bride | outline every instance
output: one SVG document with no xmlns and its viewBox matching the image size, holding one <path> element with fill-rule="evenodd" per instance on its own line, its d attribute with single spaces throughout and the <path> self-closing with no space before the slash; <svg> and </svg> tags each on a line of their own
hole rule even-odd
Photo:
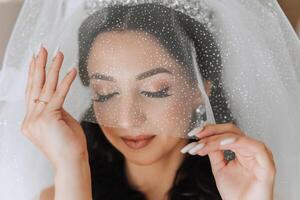
<svg viewBox="0 0 300 200">
<path fill-rule="evenodd" d="M 22 126 L 22 131 L 47 157 L 52 163 L 55 169 L 55 186 L 47 192 L 54 199 L 97 199 L 120 199 L 126 195 L 126 199 L 143 198 L 156 200 L 161 199 L 175 198 L 199 199 L 203 198 L 212 199 L 273 199 L 273 189 L 275 173 L 275 166 L 270 150 L 261 142 L 246 136 L 241 130 L 231 123 L 212 125 L 206 125 L 204 129 L 197 133 L 200 140 L 188 144 L 187 139 L 167 137 L 163 135 L 146 135 L 130 136 L 130 129 L 111 127 L 98 127 L 94 124 L 84 124 L 87 134 L 93 134 L 94 140 L 98 140 L 98 148 L 90 152 L 92 170 L 90 174 L 89 156 L 84 131 L 76 120 L 63 109 L 64 100 L 77 72 L 72 68 L 64 78 L 61 84 L 57 87 L 58 72 L 63 62 L 63 56 L 62 52 L 57 52 L 46 77 L 44 68 L 47 58 L 47 50 L 42 47 L 37 56 L 33 58 L 30 68 L 26 97 L 27 101 L 27 113 Z M 102 93 L 93 101 L 104 102 L 108 106 L 109 101 L 122 101 L 115 96 L 123 96 L 122 92 L 129 90 L 124 96 L 135 94 L 135 86 L 145 91 L 143 95 L 155 104 L 162 104 L 160 107 L 174 105 L 180 91 L 186 89 L 182 82 L 171 81 L 170 71 L 179 71 L 182 67 L 172 56 L 179 57 L 184 54 L 180 48 L 182 44 L 176 44 L 177 39 L 175 26 L 180 26 L 184 29 L 203 28 L 187 16 L 174 12 L 170 9 L 152 4 L 142 4 L 137 6 L 127 7 L 109 7 L 105 23 L 98 26 L 89 26 L 102 19 L 98 12 L 92 15 L 82 24 L 79 35 L 80 53 L 79 68 L 83 82 L 92 84 Z M 131 119 L 137 116 L 128 116 L 132 102 L 124 102 L 121 108 L 118 120 L 130 126 L 139 119 Z M 237 159 L 227 163 L 221 151 L 226 149 L 231 149 L 236 153 Z M 133 83 L 126 80 L 132 79 L 139 73 L 144 75 L 145 81 Z M 209 38 L 205 40 L 194 37 L 199 53 L 203 47 L 201 41 L 209 43 Z M 193 155 L 209 156 L 212 173 L 205 157 L 190 158 L 186 153 Z M 95 71 L 111 72 L 108 77 L 104 76 L 93 76 Z M 183 111 L 179 108 L 178 113 L 173 113 L 171 108 L 163 110 L 171 115 L 180 115 Z M 115 114 L 101 111 L 98 112 L 110 119 L 109 115 Z M 178 18 L 179 24 L 172 23 L 172 18 Z M 173 48 L 166 46 L 167 42 L 173 42 Z M 190 166 L 178 171 L 179 166 L 191 165 Z M 163 115 L 154 115 L 155 119 L 161 117 L 163 122 Z M 181 131 L 184 127 L 177 126 L 177 130 Z M 144 19 L 153 19 L 148 24 Z M 187 34 L 193 34 L 191 30 L 186 30 Z M 213 81 L 218 77 L 207 77 Z M 94 134 L 105 134 L 105 138 Z M 214 62 L 215 58 L 211 57 L 209 62 Z M 126 131 L 128 136 L 120 137 Z M 162 27 L 169 31 L 164 34 Z M 92 195 L 91 179 L 94 186 Z M 134 18 L 142 14 L 144 18 Z M 110 155 L 112 160 L 104 159 Z M 149 58 L 156 59 L 155 64 Z M 48 199 L 44 193 L 42 199 Z M 210 70 L 217 70 L 212 65 Z M 107 83 L 112 78 L 114 83 Z M 155 120 L 148 116 L 144 116 L 151 120 Z M 119 93 L 115 88 L 121 88 Z M 185 79 L 192 79 L 188 75 Z M 171 89 L 164 89 L 164 85 Z M 158 42 L 163 41 L 163 46 Z M 212 182 L 216 179 L 216 185 Z M 155 34 L 150 36 L 146 33 Z M 84 79 L 90 77 L 89 81 Z M 140 23 L 143 27 L 139 28 Z"/>
<path fill-rule="evenodd" d="M 77 35 L 78 67 L 70 68 L 59 84 L 59 78 L 65 62 L 70 60 L 68 51 L 74 53 L 72 49 L 57 49 L 50 58 L 48 45 L 39 45 L 37 53 L 32 56 L 26 81 L 25 99 L 26 111 L 20 128 L 24 136 L 36 146 L 53 166 L 54 176 L 53 184 L 42 191 L 38 199 L 74 200 L 93 199 L 147 199 L 151 200 L 178 199 L 216 199 L 245 200 L 250 199 L 265 200 L 274 199 L 277 168 L 276 156 L 272 153 L 278 143 L 266 144 L 264 139 L 270 143 L 268 127 L 272 125 L 280 130 L 286 124 L 276 124 L 277 116 L 265 116 L 271 107 L 282 100 L 281 96 L 265 90 L 269 97 L 256 90 L 271 87 L 282 82 L 272 79 L 272 71 L 277 70 L 262 61 L 261 68 L 249 68 L 247 56 L 263 61 L 274 58 L 270 56 L 273 52 L 259 52 L 269 48 L 267 41 L 257 40 L 260 45 L 255 52 L 246 47 L 255 35 L 259 39 L 261 32 L 248 33 L 242 30 L 245 25 L 237 24 L 236 28 L 229 25 L 225 30 L 222 14 L 216 12 L 220 20 L 212 26 L 211 21 L 199 20 L 191 15 L 193 9 L 189 3 L 184 4 L 185 13 L 177 9 L 181 4 L 154 2 L 114 4 L 109 1 L 99 1 L 93 6 L 93 10 L 79 25 Z M 224 10 L 224 15 L 232 17 L 223 4 L 217 1 L 211 1 L 207 7 Z M 78 119 L 64 106 L 70 95 L 74 104 L 69 104 L 70 110 L 82 114 Z M 84 109 L 76 105 L 77 100 L 87 101 L 88 97 L 93 102 Z M 78 84 L 89 91 L 88 95 L 84 92 L 72 93 L 72 89 L 76 91 Z M 265 125 L 260 122 L 261 118 L 274 123 Z M 241 6 L 236 2 L 232 1 L 231 6 Z M 65 43 L 65 47 L 75 48 L 72 45 Z M 254 106 L 266 108 L 257 111 Z M 78 74 L 81 83 L 75 82 Z M 267 132 L 255 134 L 254 130 Z M 268 102 L 268 98 L 273 98 L 274 102 Z M 286 101 L 294 105 L 297 101 Z M 72 20 L 76 21 L 76 16 L 72 15 Z M 232 33 L 240 37 L 230 37 Z M 65 29 L 71 31 L 71 26 Z M 278 92 L 284 91 L 279 87 Z M 269 80 L 266 73 L 270 73 Z"/>
</svg>

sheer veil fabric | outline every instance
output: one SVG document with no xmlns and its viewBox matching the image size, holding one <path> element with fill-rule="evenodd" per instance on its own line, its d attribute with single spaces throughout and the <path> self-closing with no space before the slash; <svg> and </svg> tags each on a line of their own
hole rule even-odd
<svg viewBox="0 0 300 200">
<path fill-rule="evenodd" d="M 210 46 L 203 50 L 204 55 L 219 58 L 221 62 L 214 61 L 219 67 L 222 78 L 219 83 L 223 89 L 231 114 L 214 110 L 205 89 L 202 76 L 198 69 L 212 63 L 202 63 L 197 60 L 193 51 L 193 42 L 183 37 L 182 42 L 187 42 L 191 48 L 186 51 L 191 53 L 190 58 L 187 62 L 193 69 L 190 75 L 196 79 L 195 92 L 191 96 L 200 93 L 205 110 L 204 119 L 210 123 L 216 123 L 215 116 L 225 119 L 233 118 L 238 126 L 249 136 L 264 141 L 273 152 L 277 171 L 275 187 L 275 199 L 299 199 L 300 175 L 298 171 L 300 167 L 300 160 L 298 147 L 300 140 L 300 43 L 298 38 L 276 0 L 191 0 L 187 1 L 165 0 L 113 0 L 55 0 L 51 1 L 33 0 L 25 0 L 12 34 L 9 41 L 0 75 L 0 199 L 33 199 L 38 196 L 41 190 L 53 183 L 53 170 L 50 164 L 44 157 L 21 133 L 20 128 L 25 112 L 25 90 L 29 61 L 41 41 L 49 51 L 49 57 L 59 45 L 65 57 L 61 73 L 65 74 L 71 65 L 80 66 L 78 36 L 80 28 L 86 28 L 85 34 L 89 34 L 88 27 L 81 26 L 86 18 L 98 12 L 102 17 L 104 24 L 106 13 L 104 8 L 109 5 L 121 4 L 136 5 L 146 3 L 156 3 L 183 13 L 202 24 L 209 33 L 215 42 L 207 44 L 216 46 L 220 52 L 214 52 Z M 93 107 L 92 114 L 83 115 L 84 111 L 90 108 L 91 102 L 85 100 L 93 98 L 92 87 L 88 86 L 77 77 L 68 95 L 64 108 L 77 119 L 92 122 L 98 121 L 102 125 L 121 127 L 119 121 L 110 121 L 117 116 L 102 115 L 98 113 L 105 113 L 105 107 Z M 181 117 L 170 120 L 169 116 L 163 123 L 175 123 L 179 124 L 191 120 L 188 114 Z M 186 137 L 186 132 L 200 124 L 190 122 L 190 126 L 185 131 L 171 136 Z M 139 101 L 135 108 L 133 115 L 141 113 L 145 105 Z M 176 102 L 176 106 L 188 105 L 195 99 L 186 102 L 178 98 Z M 152 126 L 158 127 L 159 122 L 152 124 L 145 124 L 143 131 L 148 132 Z M 166 133 L 174 133 L 175 130 L 157 129 L 159 134 Z M 120 104 L 112 104 L 110 111 L 114 108 Z M 189 112 L 190 107 L 186 107 L 184 114 Z M 140 126 L 141 120 L 134 124 Z M 209 40 L 203 35 L 203 41 Z M 181 74 L 174 82 L 180 80 Z M 200 31 L 195 34 L 204 34 Z M 86 72 L 80 71 L 82 75 Z"/>
</svg>

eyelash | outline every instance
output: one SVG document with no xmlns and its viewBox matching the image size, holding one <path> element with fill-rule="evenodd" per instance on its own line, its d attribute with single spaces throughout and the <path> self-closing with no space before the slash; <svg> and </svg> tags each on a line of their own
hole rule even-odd
<svg viewBox="0 0 300 200">
<path fill-rule="evenodd" d="M 164 98 L 172 95 L 168 93 L 170 87 L 166 87 L 162 89 L 161 90 L 156 92 L 143 91 L 140 93 L 146 96 L 146 97 L 155 98 Z M 115 95 L 120 93 L 116 92 L 113 92 L 115 93 L 111 93 L 107 95 L 103 95 L 97 94 L 97 98 L 92 101 L 103 102 L 104 102 L 108 100 L 114 96 Z"/>
<path fill-rule="evenodd" d="M 143 94 L 147 97 L 154 98 L 162 98 L 167 97 L 172 95 L 170 94 L 168 94 L 169 88 L 170 87 L 166 87 L 160 90 L 161 91 L 154 92 L 142 91 L 141 94 Z"/>
<path fill-rule="evenodd" d="M 93 99 L 93 101 L 102 102 L 104 102 L 108 100 L 114 96 L 115 95 L 120 93 L 117 92 L 113 92 L 115 93 L 111 93 L 107 95 L 103 95 L 97 94 L 97 98 L 95 99 Z"/>
</svg>

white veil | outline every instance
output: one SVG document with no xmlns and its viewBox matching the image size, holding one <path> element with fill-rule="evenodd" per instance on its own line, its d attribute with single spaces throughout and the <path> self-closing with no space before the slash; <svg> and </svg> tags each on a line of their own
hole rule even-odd
<svg viewBox="0 0 300 200">
<path fill-rule="evenodd" d="M 202 6 L 206 12 L 201 16 L 204 22 L 208 23 L 220 46 L 223 60 L 223 86 L 233 115 L 238 125 L 247 135 L 264 141 L 273 152 L 277 170 L 275 189 L 275 199 L 299 199 L 300 177 L 300 159 L 298 148 L 300 141 L 300 41 L 278 4 L 275 0 L 203 0 L 195 1 L 186 1 L 187 9 L 193 10 L 193 5 Z M 79 17 L 72 14 L 84 13 L 87 6 L 97 6 L 97 0 L 55 0 L 51 1 L 35 0 L 25 0 L 9 42 L 0 74 L 0 199 L 32 199 L 37 196 L 42 189 L 53 184 L 53 172 L 50 164 L 36 148 L 21 134 L 20 127 L 25 111 L 25 103 L 24 94 L 29 60 L 41 40 L 51 54 L 60 42 L 54 37 L 67 26 L 66 21 L 69 17 Z M 66 52 L 65 63 L 71 63 L 73 58 L 65 51 L 69 46 L 61 46 L 62 51 Z M 80 119 L 77 112 L 70 105 L 66 105 L 66 110 L 70 111 L 76 119 Z M 171 4 L 178 1 L 168 0 L 157 2 L 166 2 Z M 74 85 L 80 86 L 78 78 Z M 135 0 L 125 2 L 140 2 Z M 83 92 L 79 87 L 77 92 Z"/>
</svg>

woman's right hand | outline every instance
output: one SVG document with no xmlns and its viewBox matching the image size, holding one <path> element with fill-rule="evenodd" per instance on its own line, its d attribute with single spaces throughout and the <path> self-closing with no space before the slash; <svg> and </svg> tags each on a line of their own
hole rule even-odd
<svg viewBox="0 0 300 200">
<path fill-rule="evenodd" d="M 21 129 L 22 133 L 44 153 L 47 158 L 51 161 L 55 168 L 57 168 L 65 163 L 76 162 L 82 158 L 87 159 L 88 156 L 86 139 L 83 131 L 79 123 L 68 113 L 63 108 L 63 104 L 71 85 L 77 74 L 76 69 L 72 68 L 59 85 L 58 84 L 59 72 L 61 68 L 64 56 L 59 50 L 53 59 L 51 66 L 46 76 L 45 68 L 47 60 L 47 50 L 43 47 L 41 47 L 36 58 L 33 56 L 29 71 L 26 90 L 26 97 L 27 109 L 25 117 L 23 121 Z M 46 105 L 40 102 L 35 103 L 35 99 L 39 99 L 48 102 Z"/>
</svg>

